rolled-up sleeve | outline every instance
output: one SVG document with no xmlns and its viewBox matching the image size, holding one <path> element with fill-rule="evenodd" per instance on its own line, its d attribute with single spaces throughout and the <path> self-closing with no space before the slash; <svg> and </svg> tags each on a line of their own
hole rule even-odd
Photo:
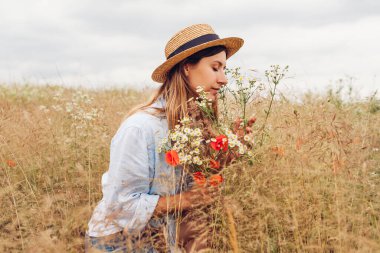
<svg viewBox="0 0 380 253">
<path fill-rule="evenodd" d="M 149 157 L 149 137 L 142 127 L 134 126 L 128 126 L 120 130 L 112 140 L 110 154 L 110 164 L 108 177 L 109 185 L 106 195 L 108 196 L 106 205 L 110 207 L 112 211 L 110 215 L 113 222 L 130 233 L 138 232 L 142 230 L 151 218 L 158 201 L 160 195 L 155 195 L 149 194 L 152 177 L 154 168 L 150 168 Z"/>
</svg>

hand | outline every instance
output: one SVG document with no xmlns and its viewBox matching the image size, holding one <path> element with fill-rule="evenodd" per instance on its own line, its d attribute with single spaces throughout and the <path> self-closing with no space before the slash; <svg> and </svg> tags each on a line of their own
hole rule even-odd
<svg viewBox="0 0 380 253">
<path fill-rule="evenodd" d="M 255 122 L 256 121 L 256 117 L 251 117 L 247 122 L 245 127 L 244 129 L 243 120 L 239 116 L 234 122 L 233 132 L 237 135 L 238 139 L 244 143 L 243 139 L 244 137 L 244 135 L 252 133 L 252 126 Z M 240 157 L 240 154 L 236 152 L 235 152 L 233 153 L 232 153 L 226 158 L 225 163 L 224 165 L 228 165 L 230 164 L 236 159 Z"/>
<path fill-rule="evenodd" d="M 195 208 L 210 205 L 216 201 L 220 195 L 221 191 L 221 187 L 219 186 L 213 186 L 208 184 L 204 186 L 195 185 L 188 191 L 182 194 L 186 195 L 185 196 L 185 200 L 191 208 Z"/>
<path fill-rule="evenodd" d="M 221 190 L 219 186 L 214 186 L 208 185 L 202 186 L 194 185 L 189 191 L 180 193 L 175 195 L 165 196 L 160 196 L 158 202 L 154 211 L 153 216 L 160 217 L 168 214 L 166 213 L 173 213 L 179 210 L 187 210 L 204 206 L 208 206 L 215 202 L 219 198 Z"/>
<path fill-rule="evenodd" d="M 235 121 L 234 123 L 234 127 L 233 131 L 235 132 L 238 137 L 238 138 L 242 138 L 246 134 L 252 133 L 252 126 L 255 122 L 256 121 L 256 117 L 251 117 L 248 121 L 246 126 L 244 130 L 243 123 L 243 118 L 242 120 L 239 116 Z"/>
</svg>

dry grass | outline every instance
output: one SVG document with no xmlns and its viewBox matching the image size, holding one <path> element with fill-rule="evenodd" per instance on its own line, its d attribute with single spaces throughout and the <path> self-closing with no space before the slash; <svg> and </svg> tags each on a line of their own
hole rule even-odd
<svg viewBox="0 0 380 253">
<path fill-rule="evenodd" d="M 285 99 L 276 100 L 268 122 L 269 129 L 263 146 L 257 146 L 255 164 L 237 164 L 225 170 L 225 202 L 230 212 L 227 216 L 222 205 L 214 210 L 215 224 L 214 243 L 216 252 L 236 251 L 237 246 L 241 252 L 380 252 L 380 110 L 378 100 L 344 103 L 336 93 L 321 97 L 309 95 L 304 97 L 301 103 L 290 102 Z M 126 112 L 134 105 L 145 100 L 149 92 L 111 90 L 99 92 L 51 87 L 40 88 L 27 86 L 13 87 L 0 86 L 0 165 L 1 185 L 0 248 L 2 252 L 78 252 L 83 250 L 83 238 L 90 215 L 101 195 L 100 180 L 102 174 L 108 167 L 110 141 Z M 255 126 L 260 127 L 268 101 L 260 98 L 250 109 L 259 118 Z"/>
</svg>

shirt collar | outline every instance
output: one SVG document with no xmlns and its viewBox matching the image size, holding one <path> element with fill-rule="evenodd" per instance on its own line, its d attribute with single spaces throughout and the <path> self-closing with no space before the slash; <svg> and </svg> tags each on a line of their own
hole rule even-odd
<svg viewBox="0 0 380 253">
<path fill-rule="evenodd" d="M 154 102 L 149 106 L 148 111 L 149 111 L 155 115 L 161 118 L 166 118 L 166 114 L 165 113 L 161 113 L 157 114 L 157 111 L 152 108 L 161 109 L 165 109 L 166 101 L 163 97 L 162 95 L 158 97 L 155 102 Z"/>
<path fill-rule="evenodd" d="M 164 107 L 165 109 L 166 101 L 162 95 L 161 96 L 160 95 L 154 103 L 152 103 L 151 107 L 163 109 Z"/>
</svg>

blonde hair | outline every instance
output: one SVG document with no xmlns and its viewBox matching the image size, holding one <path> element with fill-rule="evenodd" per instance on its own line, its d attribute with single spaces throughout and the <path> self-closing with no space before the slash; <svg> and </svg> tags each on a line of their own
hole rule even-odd
<svg viewBox="0 0 380 253">
<path fill-rule="evenodd" d="M 187 64 L 197 64 L 202 58 L 214 55 L 222 51 L 226 52 L 226 48 L 223 46 L 216 46 L 214 47 L 206 48 L 188 57 L 173 67 L 170 71 L 167 78 L 163 84 L 148 101 L 147 103 L 138 106 L 134 108 L 126 115 L 124 119 L 139 111 L 147 110 L 161 95 L 166 102 L 164 108 L 153 108 L 155 112 L 146 111 L 149 113 L 156 115 L 165 115 L 167 119 L 169 129 L 174 129 L 175 125 L 179 123 L 179 120 L 188 115 L 188 108 L 187 103 L 190 98 L 198 96 L 197 92 L 190 86 L 184 71 L 184 66 Z M 218 110 L 216 99 L 213 103 L 214 116 L 217 120 Z"/>
</svg>

